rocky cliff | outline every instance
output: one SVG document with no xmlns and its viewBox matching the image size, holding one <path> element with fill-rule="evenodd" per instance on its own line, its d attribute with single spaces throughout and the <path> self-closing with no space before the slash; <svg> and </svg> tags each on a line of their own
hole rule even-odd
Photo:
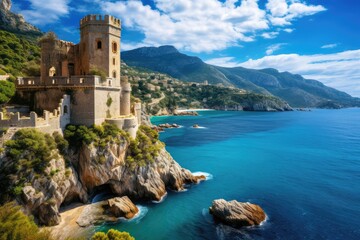
<svg viewBox="0 0 360 240">
<path fill-rule="evenodd" d="M 39 29 L 25 21 L 22 15 L 11 12 L 11 8 L 12 4 L 11 0 L 1 0 L 0 7 L 0 29 L 6 30 L 17 34 L 26 35 L 32 37 L 37 37 L 42 35 L 41 31 Z"/>
<path fill-rule="evenodd" d="M 81 147 L 71 147 L 52 150 L 51 158 L 42 173 L 35 172 L 39 165 L 29 168 L 21 165 L 31 165 L 32 161 L 23 162 L 22 158 L 28 158 L 35 155 L 31 153 L 37 143 L 31 144 L 29 138 L 20 144 L 29 144 L 33 147 L 24 147 L 24 153 L 20 153 L 19 162 L 12 157 L 16 145 L 15 140 L 20 139 L 19 134 L 14 136 L 12 147 L 8 144 L 0 161 L 0 183 L 15 192 L 13 196 L 23 206 L 27 213 L 34 215 L 40 224 L 49 225 L 56 225 L 60 223 L 61 219 L 59 212 L 60 207 L 73 202 L 88 202 L 90 195 L 103 189 L 111 189 L 114 195 L 121 196 L 127 196 L 133 200 L 154 200 L 159 201 L 166 193 L 167 189 L 178 191 L 184 189 L 184 184 L 197 183 L 206 177 L 193 176 L 190 171 L 182 168 L 170 155 L 162 145 L 155 157 L 150 162 L 129 164 L 132 145 L 136 141 L 138 145 L 147 139 L 143 138 L 134 140 L 130 139 L 125 135 L 118 135 L 105 142 L 101 139 L 101 145 L 94 141 L 89 144 L 81 144 Z M 33 161 L 39 161 L 36 157 Z M 52 137 L 47 134 L 47 138 Z M 22 181 L 23 185 L 18 184 Z"/>
</svg>

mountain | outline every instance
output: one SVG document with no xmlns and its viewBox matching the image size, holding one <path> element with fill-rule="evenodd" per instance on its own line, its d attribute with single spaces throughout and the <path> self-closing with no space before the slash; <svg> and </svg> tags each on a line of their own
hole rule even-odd
<svg viewBox="0 0 360 240">
<path fill-rule="evenodd" d="M 39 29 L 25 21 L 22 15 L 11 12 L 12 1 L 10 0 L 0 0 L 0 29 L 3 30 L 19 35 L 28 39 L 36 38 L 42 35 L 42 33 Z"/>
<path fill-rule="evenodd" d="M 38 38 L 44 34 L 34 26 L 26 22 L 23 17 L 10 11 L 12 3 L 11 0 L 0 0 L 0 75 L 10 74 L 10 78 L 14 80 L 16 76 L 20 76 L 24 75 L 35 76 L 39 75 L 40 71 L 40 48 L 37 43 Z"/>
<path fill-rule="evenodd" d="M 144 47 L 128 51 L 122 52 L 122 60 L 131 66 L 141 67 L 150 69 L 154 71 L 162 72 L 186 82 L 203 82 L 206 80 L 212 84 L 222 84 L 226 86 L 233 86 L 258 93 L 273 95 L 281 98 L 288 102 L 292 107 L 326 107 L 333 108 L 333 106 L 347 107 L 352 106 L 360 106 L 360 99 L 354 98 L 348 94 L 327 86 L 318 81 L 306 79 L 299 75 L 286 72 L 280 72 L 275 69 L 268 69 L 256 70 L 239 67 L 229 68 L 210 65 L 203 62 L 200 58 L 183 54 L 172 46 L 162 46 L 160 47 Z"/>
</svg>

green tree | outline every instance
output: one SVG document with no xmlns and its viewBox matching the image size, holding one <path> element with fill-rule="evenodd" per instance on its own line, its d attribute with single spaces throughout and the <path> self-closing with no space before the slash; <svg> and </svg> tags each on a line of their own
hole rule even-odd
<svg viewBox="0 0 360 240">
<path fill-rule="evenodd" d="M 50 240 L 52 239 L 48 231 L 40 231 L 38 227 L 31 218 L 30 218 L 22 212 L 20 206 L 13 202 L 0 206 L 0 240 L 16 240 L 14 239 L 23 240 Z"/>
<path fill-rule="evenodd" d="M 14 96 L 15 92 L 15 84 L 13 82 L 9 81 L 0 81 L 0 104 L 2 104 L 6 103 Z"/>
<path fill-rule="evenodd" d="M 112 229 L 110 229 L 106 234 L 102 232 L 98 232 L 93 235 L 91 239 L 92 240 L 135 240 L 135 238 L 131 236 L 128 232 L 122 232 Z"/>
</svg>

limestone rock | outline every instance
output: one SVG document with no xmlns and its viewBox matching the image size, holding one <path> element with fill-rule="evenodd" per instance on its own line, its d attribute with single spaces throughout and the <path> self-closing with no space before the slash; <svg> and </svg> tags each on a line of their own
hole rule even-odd
<svg viewBox="0 0 360 240">
<path fill-rule="evenodd" d="M 18 14 L 16 14 L 10 11 L 11 9 L 12 4 L 11 0 L 1 0 L 0 7 L 0 29 L 5 29 L 5 30 L 17 33 L 20 32 L 24 34 L 28 34 L 37 37 L 41 36 L 42 34 L 40 30 L 34 26 L 30 24 L 25 21 L 22 15 Z"/>
<path fill-rule="evenodd" d="M 121 197 L 113 198 L 108 200 L 109 210 L 115 217 L 125 217 L 126 219 L 130 219 L 134 217 L 138 212 L 139 211 L 137 207 L 131 201 L 127 196 L 125 196 L 120 198 Z"/>
<path fill-rule="evenodd" d="M 49 177 L 51 172 L 55 173 L 51 178 L 43 177 L 37 178 L 33 177 L 30 181 L 31 185 L 25 186 L 22 190 L 21 198 L 19 200 L 22 204 L 26 212 L 38 216 L 39 224 L 50 225 L 57 225 L 60 221 L 59 209 L 61 204 L 75 200 L 81 201 L 85 203 L 88 199 L 88 194 L 83 188 L 81 183 L 78 180 L 77 174 L 72 167 L 66 168 L 64 158 L 51 160 L 49 165 L 45 170 Z"/>
<path fill-rule="evenodd" d="M 57 208 L 56 203 L 50 202 L 48 203 L 44 203 L 41 205 L 40 206 L 38 210 L 39 215 L 39 219 L 42 223 L 46 223 L 46 225 L 51 226 L 53 226 L 59 224 L 61 220 L 61 218 Z"/>
<path fill-rule="evenodd" d="M 138 211 L 138 209 L 127 196 L 123 197 L 118 197 L 107 200 L 94 203 L 88 205 L 84 208 L 79 217 L 76 221 L 78 225 L 82 227 L 86 227 L 104 222 L 117 222 L 119 217 L 124 217 L 130 219 L 135 216 Z"/>
<path fill-rule="evenodd" d="M 4 10 L 9 11 L 11 8 L 12 4 L 11 0 L 2 0 L 1 6 Z"/>
<path fill-rule="evenodd" d="M 105 209 L 107 205 L 107 201 L 100 201 L 102 202 L 93 203 L 85 206 L 79 217 L 76 221 L 77 224 L 81 227 L 86 227 L 97 224 L 107 221 L 117 221 L 117 218 L 113 217 L 111 217 L 105 214 Z"/>
<path fill-rule="evenodd" d="M 186 184 L 197 183 L 202 180 L 205 180 L 205 176 L 195 176 L 189 171 L 181 167 L 170 155 L 165 148 L 161 149 L 154 161 L 143 166 L 138 166 L 134 168 L 127 166 L 125 161 L 127 150 L 129 146 L 128 141 L 120 141 L 120 143 L 109 143 L 106 147 L 85 146 L 77 150 L 69 150 L 67 158 L 71 161 L 71 165 L 66 166 L 64 158 L 60 155 L 57 159 L 52 159 L 42 175 L 35 174 L 35 172 L 30 172 L 27 178 L 27 185 L 22 190 L 21 195 L 16 199 L 24 208 L 27 213 L 34 215 L 40 224 L 45 225 L 52 225 L 57 224 L 61 221 L 59 213 L 60 206 L 64 206 L 75 201 L 84 203 L 88 202 L 89 195 L 95 191 L 101 189 L 105 185 L 111 189 L 112 193 L 118 196 L 128 196 L 132 199 L 151 200 L 160 201 L 166 194 L 167 189 L 178 191 L 185 189 Z M 138 210 L 135 205 L 131 203 L 130 199 L 126 197 L 110 201 L 111 208 L 107 201 L 100 206 L 91 210 L 87 209 L 84 214 L 84 218 L 79 220 L 80 224 L 84 226 L 109 219 L 117 219 L 120 215 L 129 218 L 134 216 Z M 1 165 L 6 164 L 9 160 L 4 156 L 0 161 Z M 103 213 L 103 209 L 107 209 L 109 216 Z M 100 215 L 89 219 L 88 215 Z M 103 160 L 99 161 L 99 156 L 103 156 Z M 86 213 L 86 211 L 94 212 L 92 214 Z"/>
<path fill-rule="evenodd" d="M 239 202 L 235 200 L 227 202 L 227 201 L 223 199 L 219 199 L 213 201 L 212 205 L 209 210 L 214 217 L 216 219 L 224 223 L 233 227 L 238 227 L 258 225 L 263 221 L 264 221 L 266 217 L 265 213 L 260 206 L 253 204 L 249 203 L 245 203 Z"/>
</svg>

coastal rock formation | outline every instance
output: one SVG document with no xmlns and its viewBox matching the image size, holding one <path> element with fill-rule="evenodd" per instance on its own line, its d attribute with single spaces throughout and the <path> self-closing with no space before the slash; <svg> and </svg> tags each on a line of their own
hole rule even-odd
<svg viewBox="0 0 360 240">
<path fill-rule="evenodd" d="M 113 198 L 108 200 L 108 204 L 110 213 L 116 217 L 125 217 L 126 219 L 130 219 L 134 217 L 139 211 L 139 210 L 132 202 L 127 196 L 125 196 L 120 198 L 121 197 Z"/>
<path fill-rule="evenodd" d="M 263 221 L 264 221 L 266 217 L 265 213 L 260 206 L 254 204 L 248 203 L 242 203 L 235 200 L 227 202 L 227 201 L 223 199 L 213 200 L 212 206 L 209 209 L 210 213 L 214 216 L 214 218 L 226 224 L 236 228 L 246 226 L 259 225 Z"/>
<path fill-rule="evenodd" d="M 61 220 L 59 210 L 61 206 L 74 202 L 88 203 L 90 194 L 109 188 L 115 196 L 128 196 L 132 199 L 151 200 L 160 201 L 166 194 L 166 189 L 171 189 L 177 191 L 183 190 L 185 185 L 205 180 L 205 176 L 195 176 L 189 171 L 181 167 L 164 148 L 160 149 L 158 154 L 153 161 L 143 165 L 129 166 L 125 161 L 129 145 L 124 136 L 118 136 L 120 141 L 109 143 L 105 146 L 83 145 L 78 150 L 70 149 L 65 158 L 59 152 L 56 158 L 52 159 L 42 175 L 30 171 L 28 177 L 29 181 L 22 189 L 17 199 L 24 207 L 26 212 L 33 215 L 40 224 L 50 226 L 59 224 Z M 102 205 L 107 205 L 112 217 L 120 217 L 131 218 L 139 211 L 128 197 L 111 199 Z M 79 221 L 83 226 L 102 220 L 108 220 L 100 216 L 87 220 L 84 214 L 84 220 Z M 9 162 L 4 155 L 0 160 L 0 168 Z M 101 212 L 93 209 L 93 215 Z"/>
<path fill-rule="evenodd" d="M 145 166 L 139 166 L 132 170 L 128 168 L 122 171 L 122 177 L 115 179 L 111 179 L 109 183 L 113 192 L 119 195 L 125 195 L 137 199 L 146 199 L 160 201 L 166 193 L 166 188 L 168 188 L 177 191 L 183 190 L 185 184 L 193 183 L 197 183 L 202 180 L 206 180 L 204 176 L 193 176 L 190 171 L 182 168 L 170 155 L 165 149 L 162 149 L 154 162 Z"/>
<path fill-rule="evenodd" d="M 83 209 L 80 215 L 76 221 L 79 226 L 83 227 L 87 227 L 92 225 L 101 223 L 106 221 L 109 222 L 113 222 L 117 221 L 119 217 L 125 217 L 126 219 L 130 219 L 134 217 L 139 211 L 137 207 L 132 202 L 128 197 L 124 196 L 125 197 L 118 197 L 86 205 Z"/>
<path fill-rule="evenodd" d="M 78 200 L 86 203 L 88 199 L 88 193 L 83 189 L 82 185 L 78 180 L 75 170 L 71 167 L 66 168 L 65 160 L 62 158 L 58 159 L 54 159 L 50 161 L 50 165 L 45 170 L 49 176 L 53 175 L 52 177 L 38 176 L 36 174 L 32 174 L 31 185 L 25 186 L 22 190 L 19 201 L 21 202 L 27 212 L 32 214 L 39 219 L 40 224 L 51 225 L 57 225 L 60 221 L 59 209 L 62 203 L 70 202 L 74 200 Z"/>
<path fill-rule="evenodd" d="M 128 146 L 127 142 L 110 145 L 104 150 L 91 146 L 83 146 L 79 154 L 78 161 L 78 171 L 80 180 L 84 187 L 88 192 L 92 192 L 94 188 L 104 185 L 109 186 L 114 194 L 122 196 L 125 195 L 135 199 L 146 199 L 159 201 L 166 193 L 166 188 L 179 191 L 184 189 L 184 184 L 192 183 L 196 183 L 206 178 L 202 176 L 193 176 L 190 171 L 182 168 L 170 155 L 164 148 L 160 151 L 154 162 L 143 166 L 138 166 L 133 169 L 125 165 L 125 160 L 126 150 Z M 105 156 L 105 161 L 100 164 L 98 160 L 100 155 Z"/>
</svg>

